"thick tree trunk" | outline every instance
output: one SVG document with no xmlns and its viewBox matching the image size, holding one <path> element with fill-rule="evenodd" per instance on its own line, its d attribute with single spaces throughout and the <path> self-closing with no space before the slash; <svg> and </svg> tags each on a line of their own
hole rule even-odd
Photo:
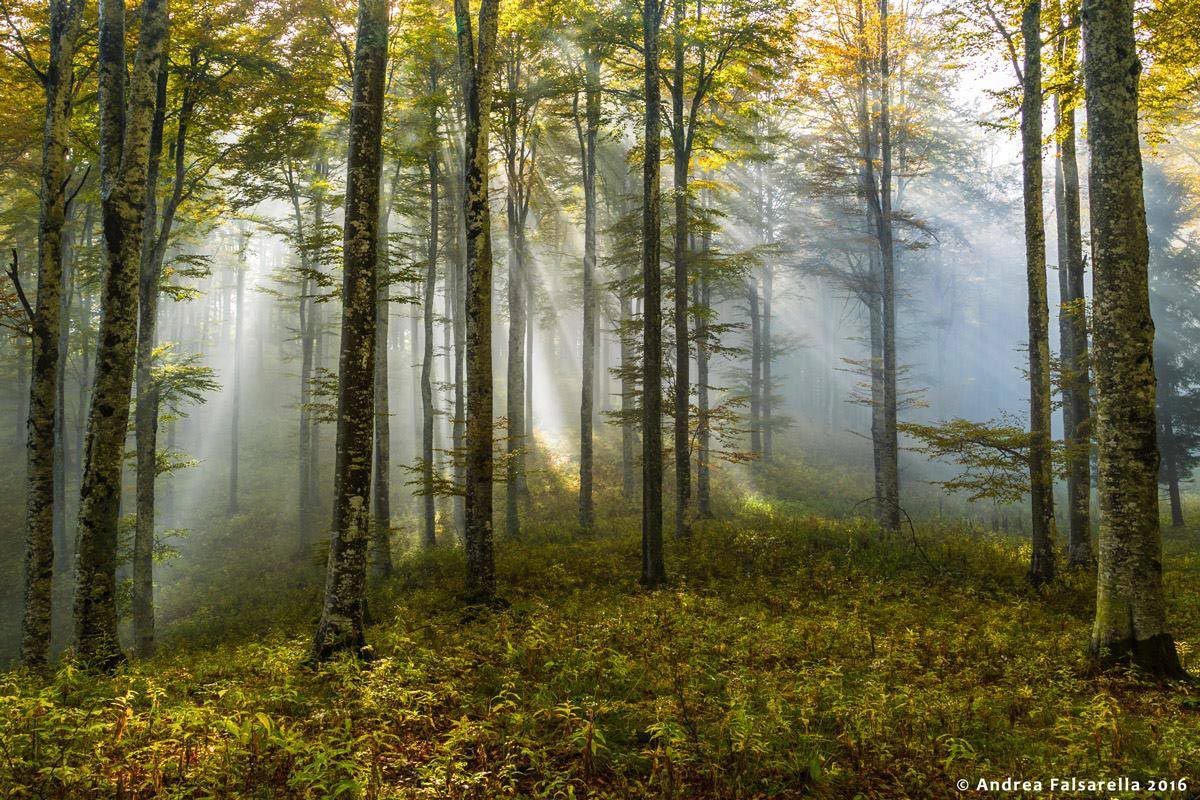
<svg viewBox="0 0 1200 800">
<path fill-rule="evenodd" d="M 30 383 L 27 434 L 28 480 L 24 610 L 22 624 L 22 658 L 28 666 L 41 666 L 47 662 L 50 647 L 53 587 L 55 508 L 55 470 L 55 440 L 62 435 L 55 421 L 60 398 L 60 337 L 62 322 L 63 229 L 66 223 L 69 137 L 73 64 L 83 11 L 82 0 L 52 0 L 50 7 L 50 59 L 44 76 L 45 110 L 38 239 L 38 281 L 32 325 L 32 379 Z"/>
<path fill-rule="evenodd" d="M 95 382 L 90 407 L 79 524 L 75 604 L 76 650 L 82 662 L 99 669 L 112 669 L 123 659 L 117 632 L 116 587 L 116 556 L 122 468 L 135 361 L 139 269 L 151 131 L 158 75 L 168 22 L 167 0 L 148 0 L 142 5 L 139 37 L 126 105 L 125 8 L 118 0 L 101 0 L 99 36 L 101 175 L 102 212 L 107 264 L 102 278 L 103 310 L 97 342 Z"/>
<path fill-rule="evenodd" d="M 1055 577 L 1053 487 L 1050 441 L 1051 390 L 1050 386 L 1048 316 L 1044 221 L 1042 205 L 1042 108 L 1040 0 L 1027 0 L 1022 17 L 1022 29 L 1025 47 L 1022 87 L 1021 123 L 1024 214 L 1028 300 L 1030 411 L 1030 429 L 1031 439 L 1029 457 L 1032 524 L 1031 560 L 1028 578 L 1035 585 L 1044 584 Z"/>
<path fill-rule="evenodd" d="M 467 0 L 455 0 L 458 51 L 466 114 L 464 169 L 465 182 L 464 217 L 466 228 L 466 355 L 467 405 L 465 491 L 467 592 L 472 601 L 491 602 L 496 594 L 493 543 L 493 479 L 492 260 L 488 190 L 490 121 L 495 74 L 495 51 L 499 8 L 497 0 L 482 0 L 479 12 L 478 42 L 472 32 L 470 9 Z"/>
<path fill-rule="evenodd" d="M 311 658 L 318 663 L 345 649 L 359 655 L 365 646 L 364 625 L 366 562 L 370 532 L 370 502 L 374 392 L 375 324 L 378 298 L 376 276 L 382 155 L 381 145 L 388 36 L 388 6 L 385 0 L 360 0 L 350 119 L 345 210 L 342 332 L 340 349 L 336 461 L 333 526 L 322 615 L 314 637 Z"/>
<path fill-rule="evenodd" d="M 658 0 L 644 0 L 642 14 L 644 68 L 645 126 L 643 166 L 642 241 L 643 302 L 642 437 L 643 461 L 642 568 L 641 582 L 650 588 L 666 583 L 666 574 L 663 554 L 662 515 L 663 458 L 662 453 L 662 348 L 660 236 L 661 201 L 660 192 L 660 84 L 658 69 L 658 37 L 662 9 Z"/>
<path fill-rule="evenodd" d="M 583 130 L 581 159 L 583 170 L 584 208 L 583 306 L 580 430 L 580 463 L 579 526 L 582 534 L 590 534 L 594 527 L 593 469 L 593 427 L 595 416 L 594 402 L 597 295 L 595 270 L 597 257 L 596 202 L 596 149 L 600 112 L 600 61 L 593 49 L 589 48 L 584 52 L 585 125 Z"/>
<path fill-rule="evenodd" d="M 1090 209 L 1094 279 L 1094 329 L 1099 457 L 1100 524 L 1096 615 L 1091 648 L 1105 663 L 1131 662 L 1154 674 L 1172 678 L 1183 675 L 1173 638 L 1168 631 L 1162 581 L 1162 562 L 1157 483 L 1159 464 L 1155 418 L 1154 327 L 1149 307 L 1148 268 L 1149 257 L 1138 128 L 1138 65 L 1132 0 L 1084 0 L 1083 32 L 1088 134 L 1090 149 Z"/>
</svg>

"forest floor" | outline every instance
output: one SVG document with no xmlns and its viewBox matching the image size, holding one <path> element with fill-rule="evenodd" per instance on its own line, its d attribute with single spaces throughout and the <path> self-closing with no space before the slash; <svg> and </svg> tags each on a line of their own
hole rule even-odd
<svg viewBox="0 0 1200 800">
<path fill-rule="evenodd" d="M 1098 672 L 1086 655 L 1094 588 L 1090 578 L 1075 574 L 1037 593 L 1023 579 L 1027 550 L 1018 542 L 969 528 L 926 524 L 892 539 L 862 522 L 829 519 L 755 496 L 725 503 L 725 520 L 698 524 L 690 541 L 668 543 L 669 588 L 649 593 L 637 586 L 640 541 L 634 516 L 606 517 L 603 532 L 583 540 L 549 521 L 570 518 L 570 503 L 535 511 L 521 541 L 498 543 L 498 571 L 507 608 L 463 611 L 460 551 L 411 552 L 399 560 L 395 577 L 371 597 L 373 663 L 339 660 L 315 671 L 301 665 L 320 597 L 317 583 L 283 562 L 269 568 L 251 557 L 262 521 L 236 517 L 227 536 L 241 547 L 212 562 L 206 594 L 184 584 L 169 591 L 168 637 L 159 656 L 103 678 L 87 676 L 65 661 L 49 681 L 19 670 L 0 675 L 0 785 L 14 798 L 540 798 L 993 797 L 1004 793 L 976 790 L 978 780 L 1039 779 L 1046 790 L 1005 796 L 1092 796 L 1088 791 L 1049 791 L 1051 779 L 1184 779 L 1187 792 L 1105 796 L 1192 796 L 1200 785 L 1200 688 L 1155 685 L 1123 672 Z M 1200 672 L 1200 551 L 1196 529 L 1167 535 L 1166 581 L 1172 622 L 1184 659 Z"/>
</svg>

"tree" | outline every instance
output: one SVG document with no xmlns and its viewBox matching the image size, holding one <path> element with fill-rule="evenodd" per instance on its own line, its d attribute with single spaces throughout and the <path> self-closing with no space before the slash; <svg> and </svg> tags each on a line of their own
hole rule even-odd
<svg viewBox="0 0 1200 800">
<path fill-rule="evenodd" d="M 365 645 L 364 622 L 366 563 L 370 533 L 370 499 L 374 408 L 374 357 L 377 295 L 376 277 L 382 150 L 382 133 L 388 39 L 388 5 L 386 0 L 360 0 L 354 63 L 348 153 L 343 255 L 342 330 L 339 369 L 333 534 L 328 559 L 324 606 L 310 656 L 316 663 L 346 649 L 360 655 Z"/>
<path fill-rule="evenodd" d="M 1004 41 L 1010 62 L 1021 89 L 1020 124 L 1022 148 L 1023 202 L 1026 262 L 1031 443 L 1029 463 L 1032 524 L 1031 560 L 1028 578 L 1035 586 L 1051 581 L 1055 577 L 1054 545 L 1053 481 L 1050 456 L 1051 400 L 1044 215 L 1042 205 L 1042 49 L 1040 0 L 1022 0 L 1020 19 L 1022 54 L 1018 56 L 1017 43 L 1006 22 L 990 3 L 984 2 L 985 10 L 996 31 Z"/>
<path fill-rule="evenodd" d="M 1075 567 L 1091 565 L 1091 388 L 1082 232 L 1079 170 L 1076 155 L 1075 109 L 1079 100 L 1077 53 L 1078 49 L 1077 5 L 1070 1 L 1065 19 L 1061 1 L 1052 4 L 1056 46 L 1053 101 L 1055 116 L 1054 140 L 1056 147 L 1054 195 L 1055 199 L 1059 281 L 1061 303 L 1059 313 L 1064 437 L 1068 462 L 1067 476 L 1068 564 Z"/>
<path fill-rule="evenodd" d="M 658 587 L 666 581 L 662 536 L 662 494 L 663 472 L 662 436 L 662 333 L 660 235 L 661 200 L 660 191 L 660 97 L 658 54 L 658 41 L 663 5 L 657 0 L 643 0 L 642 17 L 642 45 L 644 60 L 644 112 L 642 224 L 643 333 L 642 384 L 642 584 L 648 587 Z"/>
<path fill-rule="evenodd" d="M 1157 387 L 1156 409 L 1161 463 L 1159 479 L 1166 488 L 1173 527 L 1182 527 L 1184 523 L 1180 483 L 1190 479 L 1200 459 L 1200 344 L 1195 332 L 1200 323 L 1200 254 L 1185 232 L 1190 220 L 1187 190 L 1178 177 L 1168 173 L 1163 164 L 1152 160 L 1145 165 L 1149 251 L 1150 304 L 1155 326 L 1154 358 Z"/>
<path fill-rule="evenodd" d="M 1156 439 L 1154 341 L 1147 273 L 1149 255 L 1138 127 L 1138 65 L 1132 0 L 1085 0 L 1082 10 L 1086 104 L 1090 153 L 1090 202 L 1094 280 L 1094 334 L 1101 521 L 1098 543 L 1097 605 L 1091 648 L 1104 663 L 1130 662 L 1155 675 L 1171 678 L 1184 676 L 1167 622 L 1163 592 L 1157 484 L 1160 459 Z"/>
<path fill-rule="evenodd" d="M 24 611 L 22 621 L 22 657 L 27 666 L 41 666 L 47 662 L 51 633 L 52 587 L 54 563 L 55 492 L 63 487 L 55 475 L 55 440 L 62 435 L 56 421 L 61 389 L 60 339 L 62 334 L 61 301 L 63 266 L 63 231 L 69 208 L 69 127 L 74 76 L 74 59 L 83 13 L 83 0 L 52 0 L 50 7 L 50 57 L 44 72 L 39 72 L 45 95 L 38 238 L 38 284 L 31 322 L 33 367 L 30 384 L 27 451 L 28 481 Z"/>
<path fill-rule="evenodd" d="M 499 8 L 499 0 L 481 0 L 478 15 L 478 39 L 473 32 L 468 0 L 454 0 L 460 75 L 465 112 L 463 213 L 466 229 L 466 410 L 465 529 L 468 594 L 472 600 L 489 602 L 494 598 L 495 586 L 492 522 L 493 446 L 493 405 L 491 337 L 492 311 L 492 255 L 488 193 L 488 150 L 491 110 L 496 67 L 495 56 Z"/>
<path fill-rule="evenodd" d="M 86 663 L 100 669 L 113 669 L 123 659 L 117 634 L 115 570 L 124 442 L 127 431 L 135 355 L 138 273 L 142 242 L 147 178 L 156 89 L 168 24 L 167 0 L 148 0 L 142 5 L 140 30 L 126 100 L 125 7 L 119 0 L 101 0 L 99 30 L 100 142 L 101 201 L 106 261 L 100 329 L 97 339 L 96 370 L 90 408 L 78 532 L 79 546 L 75 602 L 75 633 L 78 656 Z"/>
</svg>

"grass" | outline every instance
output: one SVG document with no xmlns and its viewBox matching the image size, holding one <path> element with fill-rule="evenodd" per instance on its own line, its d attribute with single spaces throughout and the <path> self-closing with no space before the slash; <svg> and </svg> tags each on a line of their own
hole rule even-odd
<svg viewBox="0 0 1200 800">
<path fill-rule="evenodd" d="M 264 572 L 262 544 L 288 535 L 248 516 L 235 519 L 202 567 L 180 576 L 167 595 L 169 634 L 161 655 L 109 677 L 86 676 L 66 660 L 47 678 L 19 670 L 0 675 L 0 784 L 13 798 L 756 798 L 881 798 L 987 796 L 954 788 L 960 778 L 1174 778 L 1200 785 L 1200 694 L 1194 686 L 1157 686 L 1125 672 L 1099 672 L 1085 654 L 1094 584 L 1078 574 L 1037 593 L 1022 580 L 1028 553 L 1021 543 L 961 527 L 921 526 L 918 540 L 884 537 L 866 523 L 813 516 L 755 495 L 722 498 L 723 521 L 699 524 L 689 542 L 669 542 L 670 588 L 650 593 L 637 587 L 639 534 L 633 516 L 606 516 L 602 533 L 583 540 L 554 521 L 570 518 L 570 498 L 534 510 L 521 541 L 499 543 L 498 568 L 506 609 L 468 612 L 461 607 L 461 552 L 451 549 L 403 554 L 394 579 L 372 591 L 369 638 L 377 658 L 368 666 L 342 659 L 314 671 L 301 666 L 319 601 L 319 580 L 295 564 Z M 1200 559 L 1191 529 L 1168 535 L 1167 585 L 1175 634 L 1194 670 L 1200 637 Z"/>
</svg>

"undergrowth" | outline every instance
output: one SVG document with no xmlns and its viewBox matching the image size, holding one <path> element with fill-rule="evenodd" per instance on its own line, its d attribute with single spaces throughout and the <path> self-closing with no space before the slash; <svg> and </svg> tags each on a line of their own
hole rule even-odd
<svg viewBox="0 0 1200 800">
<path fill-rule="evenodd" d="M 1200 691 L 1187 685 L 1154 685 L 1131 673 L 1098 671 L 1085 654 L 1095 585 L 1077 574 L 1036 593 L 1023 580 L 1028 551 L 1017 542 L 965 528 L 926 526 L 889 538 L 864 522 L 806 516 L 753 495 L 722 500 L 722 521 L 698 522 L 690 540 L 668 542 L 669 588 L 651 593 L 638 588 L 639 536 L 634 515 L 608 515 L 596 536 L 582 539 L 554 521 L 569 518 L 568 507 L 535 509 L 520 541 L 500 541 L 497 550 L 503 609 L 465 609 L 461 602 L 461 551 L 405 552 L 391 581 L 374 588 L 369 602 L 371 663 L 342 659 L 315 670 L 301 667 L 319 598 L 319 583 L 305 564 L 269 573 L 235 556 L 212 561 L 208 594 L 186 580 L 177 595 L 161 655 L 104 678 L 84 674 L 66 659 L 50 677 L 19 670 L 0 675 L 0 787 L 12 798 L 696 798 L 927 798 L 988 796 L 955 789 L 958 779 L 1065 776 L 1200 779 Z M 1167 585 L 1174 631 L 1193 670 L 1200 633 L 1199 559 L 1191 532 L 1168 536 Z M 239 517 L 229 535 L 249 538 L 255 521 Z"/>
</svg>

